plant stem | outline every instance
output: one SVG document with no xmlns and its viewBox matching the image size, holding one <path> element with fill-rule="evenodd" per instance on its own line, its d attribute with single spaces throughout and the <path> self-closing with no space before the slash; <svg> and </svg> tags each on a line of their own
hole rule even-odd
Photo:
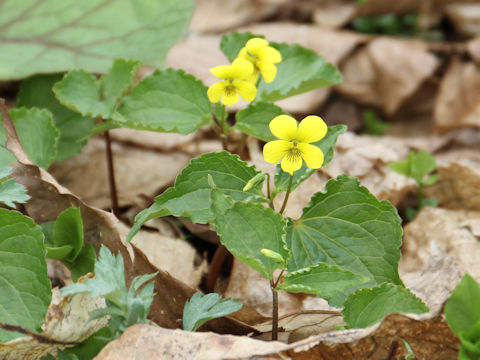
<svg viewBox="0 0 480 360">
<path fill-rule="evenodd" d="M 226 257 L 229 253 L 225 246 L 220 243 L 215 252 L 211 262 L 207 276 L 206 285 L 207 291 L 213 293 L 215 290 L 215 284 L 217 279 L 218 279 L 221 268 L 224 262 Z"/>
<path fill-rule="evenodd" d="M 266 173 L 267 181 L 267 196 L 270 201 L 269 202 L 269 207 L 274 211 L 273 200 L 271 197 L 270 180 L 270 174 L 268 173 Z"/>
<path fill-rule="evenodd" d="M 220 131 L 221 131 L 220 135 L 222 143 L 223 150 L 227 150 L 228 152 L 228 145 L 226 140 L 225 127 L 224 128 L 225 120 L 225 105 L 222 105 L 222 109 L 219 121 Z"/>
<path fill-rule="evenodd" d="M 286 207 L 289 197 L 291 190 L 293 179 L 293 175 L 290 176 L 290 177 L 288 186 L 286 194 L 280 212 L 280 214 L 284 214 L 283 213 Z"/>
<path fill-rule="evenodd" d="M 117 191 L 114 170 L 113 155 L 112 151 L 110 135 L 108 130 L 104 132 L 105 143 L 106 147 L 107 162 L 108 176 L 110 192 L 111 204 L 112 210 L 114 215 L 119 219 L 120 213 L 119 209 Z"/>
<path fill-rule="evenodd" d="M 276 290 L 276 286 L 273 280 L 273 278 L 270 282 L 270 284 L 272 292 L 272 341 L 274 341 L 278 339 L 278 293 Z"/>
</svg>

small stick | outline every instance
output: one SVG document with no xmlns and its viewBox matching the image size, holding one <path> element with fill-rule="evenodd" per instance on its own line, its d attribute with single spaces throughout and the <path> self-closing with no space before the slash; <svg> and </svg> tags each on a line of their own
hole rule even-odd
<svg viewBox="0 0 480 360">
<path fill-rule="evenodd" d="M 119 219 L 120 213 L 120 208 L 119 210 L 117 191 L 114 171 L 113 156 L 109 132 L 108 130 L 104 132 L 107 160 L 108 177 L 110 192 L 111 204 L 112 210 L 114 215 Z"/>
</svg>

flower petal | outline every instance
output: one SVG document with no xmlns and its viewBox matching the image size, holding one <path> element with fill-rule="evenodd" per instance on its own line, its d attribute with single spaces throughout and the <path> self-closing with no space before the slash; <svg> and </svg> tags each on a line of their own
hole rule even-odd
<svg viewBox="0 0 480 360">
<path fill-rule="evenodd" d="M 287 115 L 279 115 L 269 122 L 269 127 L 273 135 L 283 140 L 291 141 L 297 138 L 297 121 L 293 118 Z"/>
<path fill-rule="evenodd" d="M 280 52 L 276 49 L 272 47 L 268 46 L 259 49 L 258 54 L 258 56 L 260 60 L 269 62 L 274 63 L 279 63 L 282 61 L 282 57 Z"/>
<path fill-rule="evenodd" d="M 217 77 L 221 79 L 227 79 L 231 78 L 231 65 L 221 65 L 209 69 L 210 72 Z"/>
<path fill-rule="evenodd" d="M 268 46 L 269 42 L 264 39 L 260 38 L 253 38 L 249 40 L 246 42 L 245 47 L 249 53 L 255 56 L 258 56 L 258 53 L 261 48 Z"/>
<path fill-rule="evenodd" d="M 277 73 L 277 69 L 275 65 L 273 63 L 265 61 L 257 61 L 256 65 L 259 68 L 263 78 L 266 83 L 271 83 L 275 78 Z"/>
<path fill-rule="evenodd" d="M 323 138 L 326 134 L 328 129 L 323 119 L 318 116 L 311 115 L 304 118 L 299 124 L 298 129 L 297 140 L 301 142 L 308 143 L 312 143 L 318 141 Z"/>
<path fill-rule="evenodd" d="M 228 84 L 230 82 L 226 81 L 221 81 L 216 83 L 209 87 L 207 91 L 207 95 L 209 99 L 212 103 L 216 103 L 219 102 L 223 92 L 225 88 Z"/>
<path fill-rule="evenodd" d="M 313 145 L 306 143 L 300 143 L 297 145 L 301 152 L 301 155 L 307 166 L 312 169 L 316 169 L 320 168 L 323 164 L 324 160 L 324 156 L 322 150 L 317 147 Z"/>
<path fill-rule="evenodd" d="M 239 98 L 238 92 L 232 87 L 228 88 L 223 93 L 222 99 L 222 103 L 227 106 L 231 106 L 236 103 L 238 102 Z"/>
<path fill-rule="evenodd" d="M 240 80 L 234 80 L 233 84 L 240 94 L 245 101 L 253 101 L 255 98 L 257 91 L 256 87 L 255 86 L 252 82 Z"/>
<path fill-rule="evenodd" d="M 254 68 L 251 62 L 242 58 L 236 58 L 233 62 L 231 66 L 231 79 L 241 79 L 241 80 L 249 78 L 254 70 Z"/>
<path fill-rule="evenodd" d="M 301 152 L 297 149 L 290 149 L 290 150 L 283 159 L 281 163 L 281 166 L 282 170 L 290 174 L 291 176 L 296 171 L 302 167 L 302 159 Z"/>
<path fill-rule="evenodd" d="M 282 157 L 286 155 L 288 151 L 293 145 L 291 142 L 283 140 L 276 140 L 268 142 L 264 147 L 263 152 L 264 160 L 269 163 L 276 164 Z"/>
</svg>

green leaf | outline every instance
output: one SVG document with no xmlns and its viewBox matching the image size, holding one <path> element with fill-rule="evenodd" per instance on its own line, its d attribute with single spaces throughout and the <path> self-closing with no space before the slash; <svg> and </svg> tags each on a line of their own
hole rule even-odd
<svg viewBox="0 0 480 360">
<path fill-rule="evenodd" d="M 369 281 L 367 277 L 357 275 L 347 270 L 343 270 L 336 266 L 324 263 L 320 263 L 314 266 L 288 273 L 284 278 L 283 283 L 277 288 L 292 292 L 296 292 L 314 294 L 327 300 L 339 292 L 343 292 L 348 288 L 354 286 L 358 286 Z"/>
<path fill-rule="evenodd" d="M 183 329 L 187 331 L 195 331 L 207 321 L 225 316 L 235 312 L 242 308 L 242 303 L 236 300 L 228 298 L 223 299 L 219 294 L 213 293 L 204 295 L 200 292 L 196 292 L 191 298 L 192 299 L 186 301 L 183 314 Z"/>
<path fill-rule="evenodd" d="M 84 238 L 83 227 L 83 223 L 81 215 L 80 208 L 74 207 L 70 207 L 59 214 L 55 222 L 54 235 L 54 244 L 59 247 L 66 246 L 72 246 L 72 251 L 65 260 L 70 262 L 74 261 L 82 249 Z"/>
<path fill-rule="evenodd" d="M 31 198 L 27 195 L 25 187 L 23 185 L 16 183 L 14 179 L 8 177 L 11 173 L 12 170 L 10 166 L 6 166 L 4 167 L 0 167 L 0 202 L 5 204 L 10 207 L 14 208 L 16 203 L 25 203 Z"/>
<path fill-rule="evenodd" d="M 19 108 L 21 109 L 13 109 L 9 110 L 9 114 L 14 124 L 20 140 L 30 160 L 37 165 L 46 169 L 52 164 L 56 157 L 58 144 L 59 132 L 54 123 L 50 112 L 46 110 Z"/>
<path fill-rule="evenodd" d="M 113 116 L 120 98 L 128 91 L 134 80 L 140 66 L 140 62 L 122 59 L 116 59 L 107 73 L 98 80 L 95 76 L 84 70 L 73 70 L 66 74 L 62 80 L 54 85 L 53 90 L 58 100 L 66 107 L 79 113 L 84 116 L 99 117 L 110 120 Z"/>
<path fill-rule="evenodd" d="M 210 222 L 211 226 L 219 235 L 222 243 L 235 257 L 259 272 L 268 279 L 272 279 L 272 272 L 280 267 L 278 263 L 274 259 L 264 256 L 261 251 L 265 249 L 271 250 L 281 255 L 282 258 L 288 259 L 289 253 L 285 243 L 285 221 L 281 215 L 273 210 L 262 205 L 249 202 L 231 201 L 228 208 L 225 205 L 225 196 L 220 190 L 216 189 L 212 191 L 212 210 L 214 217 Z"/>
<path fill-rule="evenodd" d="M 264 35 L 256 35 L 249 32 L 245 32 L 241 33 L 237 32 L 230 32 L 232 33 L 222 36 L 220 44 L 220 49 L 231 63 L 237 57 L 239 52 L 245 45 L 248 40 L 255 37 L 264 38 Z"/>
<path fill-rule="evenodd" d="M 425 150 L 422 150 L 417 153 L 413 151 L 410 152 L 406 160 L 389 163 L 389 167 L 396 172 L 408 177 L 415 179 L 419 184 L 431 185 L 437 181 L 437 177 L 433 175 L 426 179 L 424 177 L 436 169 L 436 162 L 434 157 L 430 153 Z"/>
<path fill-rule="evenodd" d="M 69 265 L 73 281 L 77 281 L 79 277 L 80 277 L 90 272 L 94 272 L 94 269 L 96 257 L 96 252 L 94 248 L 91 244 L 88 244 L 83 247 L 73 263 Z"/>
<path fill-rule="evenodd" d="M 378 136 L 382 135 L 390 128 L 390 124 L 386 123 L 381 119 L 377 116 L 375 112 L 371 110 L 363 111 L 363 117 L 365 128 L 366 133 L 371 135 Z"/>
<path fill-rule="evenodd" d="M 272 134 L 269 128 L 269 122 L 278 115 L 287 114 L 279 107 L 273 104 L 264 102 L 260 102 L 251 104 L 246 108 L 237 112 L 236 117 L 235 129 L 259 139 L 265 141 L 271 141 L 277 139 Z"/>
<path fill-rule="evenodd" d="M 106 246 L 102 246 L 100 250 L 99 258 L 95 265 L 95 277 L 87 279 L 81 283 L 77 283 L 63 287 L 61 290 L 62 296 L 68 296 L 80 293 L 90 293 L 91 298 L 103 297 L 116 304 L 121 304 L 124 302 L 123 295 L 127 293 L 124 274 L 124 262 L 120 253 L 116 256 L 111 253 Z"/>
<path fill-rule="evenodd" d="M 259 173 L 254 166 L 249 166 L 236 155 L 225 151 L 205 154 L 192 160 L 189 164 L 176 179 L 174 186 L 155 198 L 155 203 L 149 208 L 144 210 L 137 215 L 133 226 L 127 238 L 128 242 L 137 233 L 143 223 L 153 218 L 170 215 L 187 217 L 194 223 L 206 224 L 212 216 L 210 194 L 212 189 L 208 183 L 208 174 L 210 174 L 217 187 L 235 200 L 256 199 L 262 198 L 263 194 L 261 189 L 262 185 L 258 184 L 246 192 L 242 191 L 250 179 Z"/>
<path fill-rule="evenodd" d="M 47 254 L 46 252 L 46 257 L 52 259 L 63 260 L 67 257 L 69 256 L 73 249 L 73 247 L 69 245 L 66 245 L 62 246 L 46 246 Z"/>
<path fill-rule="evenodd" d="M 374 324 L 382 320 L 388 314 L 397 312 L 421 314 L 429 311 L 428 307 L 416 296 L 403 286 L 386 283 L 371 289 L 362 289 L 349 296 L 346 301 L 342 313 L 345 321 L 350 328 L 364 328 Z"/>
<path fill-rule="evenodd" d="M 446 319 L 451 329 L 457 336 L 462 332 L 471 330 L 475 324 L 480 321 L 480 286 L 471 276 L 467 274 L 462 279 L 445 303 L 444 311 Z"/>
<path fill-rule="evenodd" d="M 365 187 L 360 186 L 358 178 L 350 178 L 344 174 L 335 179 L 330 180 L 323 191 L 315 194 L 307 207 L 303 209 L 303 213 L 300 219 L 288 223 L 286 240 L 287 246 L 291 251 L 291 255 L 288 266 L 289 273 L 295 271 L 315 265 L 320 262 L 336 265 L 341 269 L 350 271 L 358 275 L 367 277 L 371 280 L 360 287 L 374 286 L 387 282 L 401 285 L 397 267 L 400 256 L 400 251 L 402 231 L 401 222 L 396 209 L 387 201 L 378 201 Z M 333 299 L 334 303 L 340 306 L 345 297 L 339 294 L 338 298 Z M 351 288 L 343 295 L 347 295 L 357 289 Z"/>
<path fill-rule="evenodd" d="M 209 123 L 211 116 L 212 108 L 207 96 L 207 88 L 201 81 L 181 70 L 167 69 L 162 71 L 158 70 L 151 75 L 143 79 L 122 102 L 118 110 L 119 114 L 116 118 L 120 125 L 124 127 L 164 132 L 176 132 L 182 134 L 188 134 Z"/>
<path fill-rule="evenodd" d="M 47 275 L 47 266 L 45 260 L 45 253 L 41 228 L 35 224 L 33 220 L 15 211 L 0 209 L 0 322 L 17 325 L 36 332 L 40 331 L 41 326 L 44 322 L 46 313 L 51 299 L 50 282 Z M 18 333 L 8 332 L 0 329 L 0 342 L 5 342 L 20 336 Z"/>
<path fill-rule="evenodd" d="M 282 55 L 282 62 L 277 65 L 277 75 L 274 81 L 268 84 L 261 81 L 258 87 L 256 101 L 261 101 L 274 102 L 289 97 L 307 92 L 315 89 L 338 84 L 342 82 L 342 76 L 338 69 L 333 65 L 327 62 L 320 56 L 312 50 L 303 47 L 297 44 L 278 43 L 270 43 L 271 46 L 279 50 Z"/>
<path fill-rule="evenodd" d="M 105 345 L 113 339 L 111 331 L 109 327 L 104 327 L 90 336 L 79 344 L 73 347 L 69 347 L 64 350 L 67 354 L 76 356 L 78 359 L 85 360 L 90 360 L 95 358 L 95 357 Z"/>
<path fill-rule="evenodd" d="M 332 160 L 334 152 L 334 147 L 336 143 L 338 136 L 344 133 L 348 128 L 344 125 L 337 125 L 333 126 L 329 126 L 326 136 L 319 141 L 313 144 L 321 149 L 324 155 L 324 162 L 322 166 L 327 165 Z M 275 176 L 274 177 L 275 189 L 272 193 L 273 197 L 280 192 L 287 190 L 290 178 L 290 174 L 283 171 L 279 163 L 276 168 Z M 292 191 L 298 187 L 302 182 L 306 180 L 318 170 L 314 169 L 309 169 L 304 162 L 302 168 L 295 172 L 294 172 L 292 184 Z"/>
<path fill-rule="evenodd" d="M 179 1 L 175 0 L 144 0 L 140 1 L 114 0 L 100 2 L 96 0 L 79 1 L 75 0 L 31 0 L 29 1 L 0 1 L 0 55 L 0 80 L 20 79 L 36 73 L 48 73 L 61 72 L 81 68 L 91 72 L 103 73 L 107 70 L 114 58 L 122 57 L 139 60 L 144 64 L 159 67 L 164 66 L 164 58 L 169 48 L 176 43 L 187 26 L 193 11 L 194 0 Z"/>
<path fill-rule="evenodd" d="M 55 161 L 61 161 L 77 154 L 81 151 L 86 144 L 95 123 L 94 119 L 90 117 L 84 117 L 60 104 L 56 98 L 52 90 L 54 84 L 63 79 L 63 74 L 52 74 L 50 75 L 39 75 L 31 77 L 22 82 L 18 95 L 17 107 L 25 107 L 29 108 L 36 107 L 40 109 L 46 109 L 51 112 L 56 126 L 60 133 L 58 141 L 58 151 Z"/>
</svg>

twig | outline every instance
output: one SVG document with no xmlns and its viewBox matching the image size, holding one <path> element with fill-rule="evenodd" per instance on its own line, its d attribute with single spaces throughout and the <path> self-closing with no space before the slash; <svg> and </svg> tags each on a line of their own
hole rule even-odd
<svg viewBox="0 0 480 360">
<path fill-rule="evenodd" d="M 120 217 L 120 208 L 119 210 L 117 191 L 114 171 L 113 156 L 109 132 L 108 130 L 104 132 L 107 160 L 108 177 L 110 193 L 111 203 L 112 210 L 114 215 L 118 218 Z"/>
</svg>

